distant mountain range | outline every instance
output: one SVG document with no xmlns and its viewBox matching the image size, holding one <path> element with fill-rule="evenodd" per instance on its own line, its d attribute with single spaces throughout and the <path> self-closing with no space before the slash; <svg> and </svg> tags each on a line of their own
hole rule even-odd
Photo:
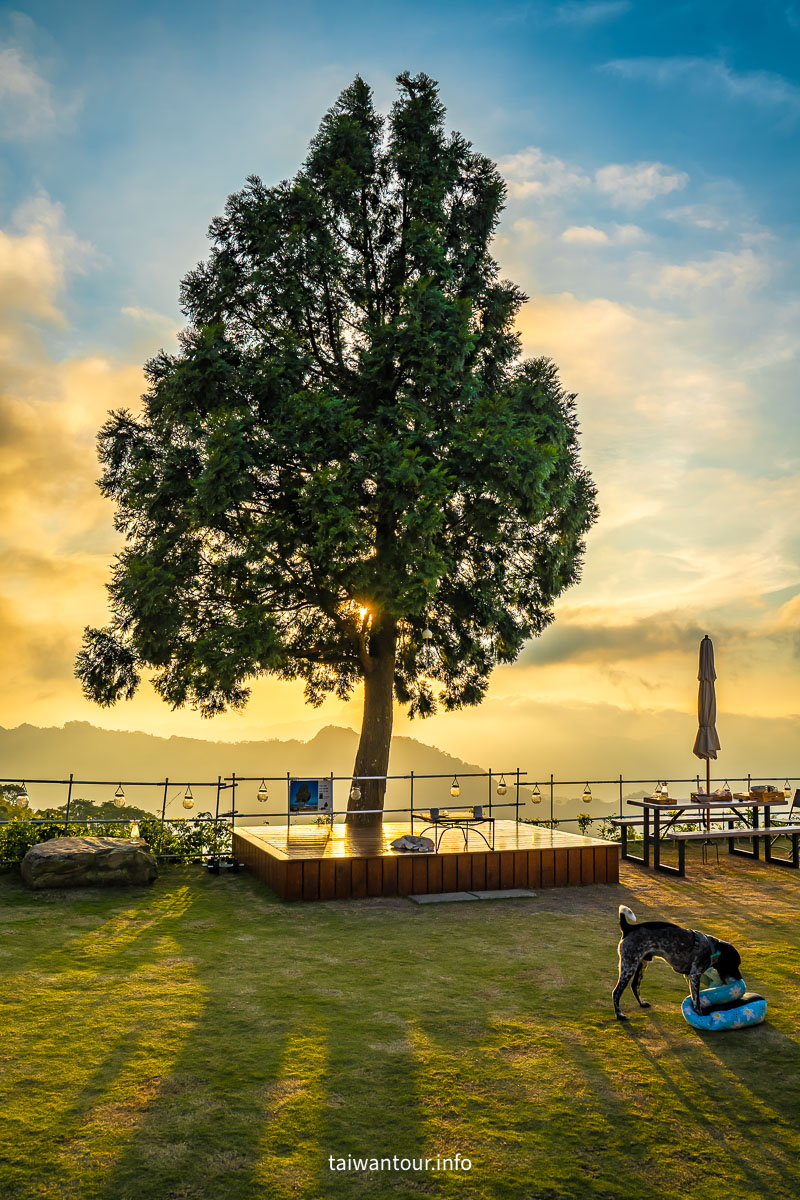
<svg viewBox="0 0 800 1200">
<path fill-rule="evenodd" d="M 165 778 L 174 781 L 168 785 L 168 812 L 183 816 L 181 804 L 187 782 L 192 784 L 196 812 L 214 808 L 217 788 L 200 785 L 214 784 L 218 776 L 238 776 L 257 780 L 237 787 L 237 811 L 281 813 L 285 806 L 287 773 L 295 777 L 347 776 L 352 770 L 359 737 L 353 729 L 327 726 L 309 740 L 218 742 L 175 736 L 165 738 L 145 733 L 104 730 L 85 722 L 67 722 L 63 727 L 41 728 L 26 724 L 10 729 L 0 728 L 0 779 L 25 780 L 34 809 L 63 804 L 67 794 L 64 784 L 41 784 L 32 780 L 66 781 L 71 772 L 76 780 L 103 781 L 99 786 L 76 783 L 72 795 L 97 801 L 111 797 L 121 782 L 128 802 L 157 813 L 161 808 Z M 393 739 L 389 771 L 391 775 L 443 775 L 439 781 L 415 781 L 415 804 L 451 803 L 449 790 L 453 775 L 464 776 L 484 769 L 408 737 L 398 736 Z M 486 800 L 487 781 L 462 779 L 462 800 L 472 803 Z M 399 780 L 391 783 L 386 805 L 409 806 L 410 780 Z M 261 777 L 269 778 L 270 801 L 262 807 L 254 799 Z M 346 778 L 335 785 L 336 808 L 345 808 L 349 782 Z M 132 786 L 133 781 L 149 782 L 149 787 Z"/>
</svg>

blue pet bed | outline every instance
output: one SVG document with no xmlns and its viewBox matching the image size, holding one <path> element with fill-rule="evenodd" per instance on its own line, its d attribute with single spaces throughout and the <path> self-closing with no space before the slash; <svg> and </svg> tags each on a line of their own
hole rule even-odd
<svg viewBox="0 0 800 1200">
<path fill-rule="evenodd" d="M 683 1001 L 682 1010 L 685 1020 L 694 1028 L 704 1031 L 717 1031 L 742 1028 L 763 1022 L 766 1015 L 767 1000 L 759 994 L 747 992 L 744 980 L 740 980 L 704 989 L 699 994 L 703 1015 L 696 1014 L 690 995 Z"/>
</svg>

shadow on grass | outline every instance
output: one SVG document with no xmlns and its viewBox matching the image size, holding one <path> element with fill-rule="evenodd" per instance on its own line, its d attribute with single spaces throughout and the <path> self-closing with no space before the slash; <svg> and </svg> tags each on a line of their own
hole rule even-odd
<svg viewBox="0 0 800 1200">
<path fill-rule="evenodd" d="M 247 876 L 214 877 L 177 870 L 165 873 L 152 892 L 72 895 L 47 904 L 62 926 L 35 921 L 13 1015 L 16 1033 L 0 1052 L 16 1073 L 7 1095 L 28 1078 L 39 1089 L 2 1109 L 25 1144 L 6 1174 L 9 1195 L 29 1200 L 381 1200 L 424 1196 L 519 1200 L 694 1195 L 702 1176 L 726 1172 L 739 1197 L 788 1196 L 796 1142 L 797 1085 L 776 1077 L 800 1067 L 791 1031 L 763 1029 L 767 1042 L 747 1042 L 758 1030 L 743 1031 L 711 1046 L 684 1025 L 678 1010 L 683 984 L 669 973 L 653 982 L 653 1000 L 669 996 L 670 1017 L 652 1010 L 620 1028 L 610 1009 L 618 901 L 693 925 L 699 906 L 721 925 L 736 919 L 710 880 L 697 895 L 684 882 L 638 877 L 624 889 L 573 889 L 541 895 L 541 902 L 416 908 L 395 902 L 282 906 Z M 444 1157 L 457 1151 L 474 1159 L 472 1175 L 329 1170 L 328 1157 Z M 770 979 L 787 989 L 789 966 L 776 958 Z M 39 901 L 16 895 L 20 908 L 41 917 Z"/>
</svg>

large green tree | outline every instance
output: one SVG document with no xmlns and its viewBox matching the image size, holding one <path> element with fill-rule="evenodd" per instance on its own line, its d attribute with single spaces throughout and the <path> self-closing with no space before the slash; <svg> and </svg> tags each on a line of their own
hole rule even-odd
<svg viewBox="0 0 800 1200">
<path fill-rule="evenodd" d="M 86 631 L 76 670 L 87 695 L 104 706 L 134 694 L 143 668 L 152 670 L 155 689 L 172 707 L 190 703 L 207 716 L 247 703 L 251 681 L 264 674 L 304 680 L 307 700 L 316 706 L 332 691 L 345 700 L 364 682 L 363 726 L 353 774 L 379 777 L 387 772 L 394 698 L 419 716 L 481 702 L 494 664 L 513 661 L 525 641 L 549 625 L 554 599 L 578 577 L 585 533 L 595 517 L 594 487 L 579 461 L 574 403 L 548 359 L 522 361 L 513 319 L 526 299 L 516 286 L 501 279 L 489 249 L 506 193 L 497 168 L 458 133 L 447 134 L 435 81 L 405 73 L 388 120 L 375 111 L 369 86 L 358 76 L 325 116 L 296 178 L 269 188 L 253 176 L 210 227 L 211 257 L 185 278 L 181 295 L 188 322 L 176 354 L 161 353 L 148 363 L 143 413 L 113 412 L 99 435 L 103 493 L 116 502 L 118 527 L 128 540 L 113 569 L 110 626 Z M 385 787 L 370 782 L 350 809 L 380 809 Z"/>
</svg>

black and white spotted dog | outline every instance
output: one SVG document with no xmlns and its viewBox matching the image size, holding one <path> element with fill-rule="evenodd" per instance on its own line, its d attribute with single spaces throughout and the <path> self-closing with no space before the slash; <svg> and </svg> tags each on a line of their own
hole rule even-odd
<svg viewBox="0 0 800 1200">
<path fill-rule="evenodd" d="M 659 921 L 638 922 L 630 908 L 619 906 L 619 920 L 622 933 L 619 944 L 619 977 L 612 994 L 615 1012 L 618 1019 L 627 1020 L 618 1003 L 628 983 L 641 1008 L 649 1007 L 648 1003 L 641 999 L 639 990 L 645 968 L 653 958 L 661 958 L 677 973 L 685 976 L 689 985 L 695 1013 L 701 1013 L 699 994 L 700 979 L 704 972 L 714 968 L 724 982 L 742 978 L 739 968 L 741 958 L 734 945 L 698 931 Z"/>
</svg>

